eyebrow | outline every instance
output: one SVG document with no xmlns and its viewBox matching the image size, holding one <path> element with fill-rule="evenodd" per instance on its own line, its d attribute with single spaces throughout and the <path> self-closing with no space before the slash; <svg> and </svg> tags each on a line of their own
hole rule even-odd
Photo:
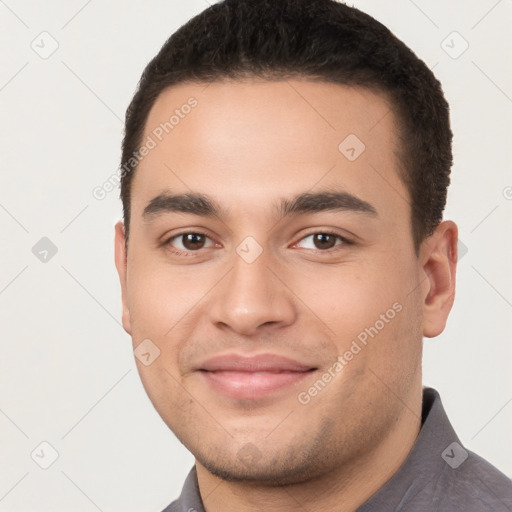
<svg viewBox="0 0 512 512">
<path fill-rule="evenodd" d="M 294 214 L 317 213 L 325 211 L 351 211 L 377 217 L 377 210 L 369 203 L 347 192 L 338 192 L 303 193 L 289 200 L 282 200 L 279 210 L 279 214 L 281 218 Z"/>
<path fill-rule="evenodd" d="M 326 211 L 349 211 L 363 214 L 374 217 L 378 216 L 377 211 L 371 204 L 347 192 L 333 192 L 303 193 L 289 199 L 281 199 L 277 209 L 277 213 L 280 219 L 288 216 L 311 213 L 318 213 Z M 228 216 L 228 211 L 220 206 L 217 202 L 205 195 L 198 193 L 172 194 L 164 192 L 149 201 L 143 212 L 143 219 L 148 220 L 162 214 L 175 212 L 192 214 L 207 217 L 216 217 L 220 218 Z"/>
</svg>

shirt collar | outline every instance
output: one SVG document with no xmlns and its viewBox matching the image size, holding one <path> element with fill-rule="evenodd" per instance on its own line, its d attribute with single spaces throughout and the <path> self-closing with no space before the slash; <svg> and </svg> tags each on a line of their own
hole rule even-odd
<svg viewBox="0 0 512 512">
<path fill-rule="evenodd" d="M 460 442 L 444 410 L 439 393 L 434 388 L 423 388 L 422 425 L 419 434 L 411 451 L 402 465 L 389 481 L 360 507 L 356 512 L 374 512 L 378 510 L 400 510 L 434 482 L 442 474 L 449 468 L 446 461 L 441 455 L 448 452 L 448 458 L 453 452 L 452 447 L 456 444 L 461 447 Z"/>
</svg>

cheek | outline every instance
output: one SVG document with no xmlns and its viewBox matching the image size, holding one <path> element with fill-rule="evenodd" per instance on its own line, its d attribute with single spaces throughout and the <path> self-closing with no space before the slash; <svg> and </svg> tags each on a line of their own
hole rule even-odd
<svg viewBox="0 0 512 512">
<path fill-rule="evenodd" d="M 344 338 L 356 336 L 360 332 L 375 323 L 383 313 L 392 307 L 394 303 L 400 300 L 400 283 L 393 279 L 388 270 L 381 265 L 377 266 L 377 271 L 373 267 L 356 264 L 349 264 L 335 268 L 331 266 L 323 269 L 319 267 L 311 271 L 310 275 L 301 274 L 299 278 L 295 278 L 294 289 L 315 314 L 331 328 L 334 336 Z"/>
<path fill-rule="evenodd" d="M 192 429 L 194 412 L 198 416 L 197 405 L 179 381 L 178 372 L 162 356 L 157 359 L 149 366 L 145 366 L 137 362 L 139 375 L 144 388 L 155 409 L 164 421 L 176 434 L 180 434 L 180 428 Z"/>
<path fill-rule="evenodd" d="M 145 257 L 141 254 L 133 254 L 133 260 L 129 262 L 127 286 L 132 333 L 132 340 L 138 372 L 147 395 L 165 422 L 169 422 L 168 411 L 179 411 L 187 408 L 187 396 L 180 385 L 181 377 L 178 364 L 178 356 L 180 349 L 179 339 L 184 338 L 181 334 L 187 319 L 187 313 L 197 304 L 199 291 L 180 274 L 161 262 L 156 262 L 155 258 Z M 144 362 L 144 357 L 137 357 L 137 353 L 150 352 L 151 363 Z"/>
<path fill-rule="evenodd" d="M 198 306 L 208 291 L 208 280 L 197 270 L 191 267 L 174 268 L 158 258 L 141 255 L 135 255 L 132 263 L 129 267 L 127 285 L 130 314 L 132 325 L 134 341 L 141 337 L 152 337 L 161 338 L 170 336 L 171 331 L 186 318 L 188 313 Z"/>
<path fill-rule="evenodd" d="M 348 350 L 366 356 L 356 358 L 361 362 L 373 353 L 379 358 L 402 351 L 403 346 L 411 336 L 417 337 L 417 330 L 421 323 L 419 316 L 417 298 L 413 292 L 414 269 L 410 264 L 407 269 L 405 261 L 399 264 L 391 259 L 383 258 L 372 263 L 362 262 L 355 262 L 335 268 L 333 267 L 317 268 L 309 275 L 301 274 L 295 277 L 294 289 L 320 321 L 328 325 L 338 354 L 342 355 Z M 347 358 L 352 358 L 351 354 L 347 354 Z"/>
</svg>

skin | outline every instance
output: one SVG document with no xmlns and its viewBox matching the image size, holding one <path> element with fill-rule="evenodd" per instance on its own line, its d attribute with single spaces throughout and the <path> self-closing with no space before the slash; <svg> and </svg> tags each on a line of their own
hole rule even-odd
<svg viewBox="0 0 512 512">
<path fill-rule="evenodd" d="M 457 225 L 445 220 L 422 244 L 417 257 L 413 244 L 408 190 L 399 178 L 397 122 L 385 97 L 364 89 L 302 80 L 281 82 L 251 81 L 177 85 L 161 93 L 148 117 L 145 137 L 193 95 L 199 104 L 140 162 L 133 181 L 128 252 L 122 221 L 115 226 L 116 264 L 121 282 L 124 328 L 132 337 L 134 348 L 148 337 L 162 352 L 149 367 L 136 362 L 145 389 L 163 420 L 195 457 L 201 495 L 207 512 L 240 510 L 355 510 L 390 479 L 410 452 L 420 428 L 422 387 L 421 372 L 422 338 L 441 334 L 453 302 L 455 284 Z M 301 382 L 256 400 L 235 400 L 213 390 L 195 369 L 207 358 L 227 351 L 242 354 L 275 353 L 318 368 Z M 292 215 L 279 219 L 278 202 L 306 192 L 345 191 L 373 205 L 377 215 L 341 210 Z M 217 217 L 171 212 L 143 217 L 144 207 L 162 192 L 177 194 L 195 192 L 207 195 L 224 209 Z M 306 404 L 299 403 L 298 394 L 308 390 L 350 347 L 353 341 L 398 302 L 402 309 Z M 355 161 L 349 161 L 337 148 L 348 134 L 355 134 L 367 147 Z M 248 235 L 254 238 L 263 251 L 255 261 L 249 264 L 235 250 Z M 207 235 L 203 248 L 189 250 L 180 236 L 165 243 L 173 235 L 199 232 Z M 328 231 L 350 240 L 349 244 L 334 236 L 332 249 L 316 245 L 313 234 Z M 174 255 L 173 247 L 186 252 Z"/>
</svg>

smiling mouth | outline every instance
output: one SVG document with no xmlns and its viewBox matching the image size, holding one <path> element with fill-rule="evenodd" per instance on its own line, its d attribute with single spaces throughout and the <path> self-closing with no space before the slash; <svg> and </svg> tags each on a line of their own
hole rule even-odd
<svg viewBox="0 0 512 512">
<path fill-rule="evenodd" d="M 197 369 L 199 374 L 210 389 L 225 396 L 236 399 L 253 400 L 267 396 L 275 393 L 288 391 L 313 372 L 319 369 L 316 366 L 298 361 L 292 358 L 272 353 L 254 353 L 250 354 L 230 352 L 219 354 L 203 362 Z"/>
<path fill-rule="evenodd" d="M 213 371 L 203 370 L 199 371 L 212 389 L 232 398 L 243 399 L 255 399 L 260 398 L 283 389 L 297 384 L 312 373 L 318 369 L 311 367 L 310 369 L 298 370 L 273 369 L 262 371 L 253 371 L 217 370 Z"/>
</svg>

